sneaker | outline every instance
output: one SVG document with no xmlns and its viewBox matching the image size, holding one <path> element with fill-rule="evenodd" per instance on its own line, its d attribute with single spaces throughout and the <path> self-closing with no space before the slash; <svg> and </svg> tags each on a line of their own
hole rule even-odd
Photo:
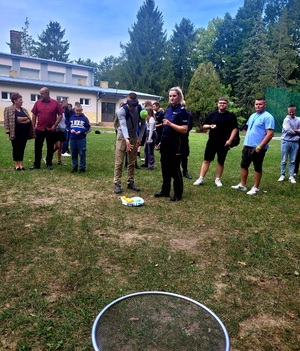
<svg viewBox="0 0 300 351">
<path fill-rule="evenodd" d="M 293 184 L 296 184 L 296 180 L 295 180 L 294 176 L 290 176 L 289 178 L 289 182 Z"/>
<path fill-rule="evenodd" d="M 220 179 L 221 178 L 216 178 L 215 181 L 215 185 L 218 187 L 222 187 L 223 184 L 222 183 Z"/>
<path fill-rule="evenodd" d="M 66 152 L 61 155 L 65 157 L 68 156 L 72 156 L 67 152 Z"/>
<path fill-rule="evenodd" d="M 248 195 L 254 195 L 258 194 L 259 190 L 258 188 L 254 187 L 252 187 L 250 191 L 247 192 Z"/>
<path fill-rule="evenodd" d="M 281 182 L 285 180 L 285 175 L 281 175 L 278 179 L 278 182 Z"/>
<path fill-rule="evenodd" d="M 204 178 L 200 176 L 200 177 L 192 184 L 196 186 L 201 185 L 204 183 Z"/>
<path fill-rule="evenodd" d="M 247 186 L 244 186 L 240 183 L 234 186 L 231 186 L 232 190 L 233 189 L 244 191 L 247 191 Z"/>
</svg>

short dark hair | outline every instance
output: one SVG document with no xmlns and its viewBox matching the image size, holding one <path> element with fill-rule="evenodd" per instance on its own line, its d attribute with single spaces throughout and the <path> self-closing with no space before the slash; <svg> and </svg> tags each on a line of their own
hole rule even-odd
<svg viewBox="0 0 300 351">
<path fill-rule="evenodd" d="M 18 100 L 18 99 L 23 97 L 18 93 L 13 93 L 12 95 L 11 93 L 11 97 L 10 95 L 12 103 L 14 103 L 14 101 Z"/>
<path fill-rule="evenodd" d="M 152 105 L 155 105 L 159 107 L 160 107 L 160 103 L 156 101 L 152 103 L 154 104 Z"/>
</svg>

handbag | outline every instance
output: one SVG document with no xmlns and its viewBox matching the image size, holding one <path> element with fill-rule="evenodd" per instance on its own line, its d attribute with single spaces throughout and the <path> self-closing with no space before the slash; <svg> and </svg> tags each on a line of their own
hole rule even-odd
<svg viewBox="0 0 300 351">
<path fill-rule="evenodd" d="M 230 146 L 231 148 L 234 147 L 238 146 L 240 143 L 239 129 L 238 131 L 232 142 Z"/>
</svg>

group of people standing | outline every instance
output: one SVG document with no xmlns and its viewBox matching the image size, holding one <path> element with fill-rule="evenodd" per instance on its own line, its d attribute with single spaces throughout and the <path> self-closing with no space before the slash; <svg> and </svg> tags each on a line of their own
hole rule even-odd
<svg viewBox="0 0 300 351">
<path fill-rule="evenodd" d="M 188 134 L 192 124 L 191 115 L 185 107 L 183 93 L 179 87 L 174 87 L 169 90 L 169 105 L 160 122 L 156 121 L 156 126 L 162 126 L 159 144 L 162 178 L 162 186 L 160 191 L 154 194 L 155 197 L 170 197 L 170 201 L 181 201 L 183 194 L 183 176 L 190 178 L 183 161 L 189 152 L 188 143 Z M 246 124 L 247 129 L 243 145 L 241 163 L 241 175 L 240 182 L 230 188 L 237 190 L 246 191 L 248 195 L 255 195 L 259 193 L 259 187 L 263 171 L 263 162 L 271 140 L 274 136 L 275 122 L 274 118 L 266 109 L 266 100 L 263 96 L 256 99 L 254 104 L 255 112 L 249 118 Z M 201 166 L 199 178 L 192 184 L 196 186 L 202 185 L 211 163 L 217 155 L 217 161 L 215 183 L 216 187 L 222 187 L 221 179 L 227 154 L 238 134 L 239 129 L 236 116 L 227 110 L 229 100 L 225 97 L 219 97 L 217 105 L 217 110 L 209 114 L 204 122 L 203 129 L 209 130 L 209 135 L 204 154 L 204 160 Z M 117 195 L 122 192 L 121 181 L 124 156 L 127 151 L 129 156 L 127 184 L 129 189 L 140 191 L 134 181 L 134 173 L 137 150 L 141 143 L 145 126 L 138 109 L 138 102 L 136 94 L 130 93 L 126 103 L 117 113 L 121 122 L 117 135 L 114 181 L 115 186 L 114 191 Z M 288 108 L 288 115 L 283 122 L 281 176 L 278 181 L 284 180 L 287 157 L 290 156 L 289 173 L 289 179 L 291 183 L 296 183 L 294 175 L 298 170 L 295 166 L 296 153 L 299 147 L 300 129 L 300 119 L 295 118 L 296 109 L 293 105 Z M 253 186 L 248 190 L 247 183 L 251 162 L 254 167 L 254 179 Z M 130 111 L 130 118 L 126 117 L 125 108 Z M 172 178 L 173 180 L 173 196 L 170 196 Z"/>
<path fill-rule="evenodd" d="M 162 186 L 160 191 L 154 194 L 155 197 L 170 197 L 170 201 L 181 201 L 183 194 L 183 177 L 191 179 L 187 169 L 187 158 L 189 154 L 189 145 L 188 136 L 193 124 L 191 114 L 185 107 L 184 97 L 180 87 L 174 87 L 169 90 L 169 105 L 164 112 L 160 107 L 159 102 L 147 103 L 143 108 L 139 103 L 137 94 L 132 92 L 128 95 L 127 100 L 117 112 L 118 122 L 116 141 L 114 173 L 114 193 L 118 194 L 122 193 L 122 174 L 125 157 L 127 157 L 127 188 L 136 191 L 141 191 L 135 183 L 135 172 L 138 150 L 145 134 L 145 165 L 149 170 L 153 170 L 155 159 L 155 149 L 159 149 L 162 175 Z M 72 159 L 72 174 L 78 171 L 84 174 L 86 167 L 86 135 L 92 129 L 88 119 L 83 113 L 82 106 L 77 102 L 73 111 L 66 100 L 59 102 L 51 98 L 49 89 L 45 87 L 39 90 L 41 98 L 32 106 L 32 120 L 27 110 L 22 107 L 23 101 L 19 92 L 11 95 L 12 105 L 4 109 L 4 127 L 12 143 L 14 165 L 17 171 L 25 170 L 23 163 L 24 151 L 28 139 L 35 138 L 35 160 L 31 169 L 41 169 L 41 164 L 43 143 L 46 139 L 47 148 L 46 165 L 49 170 L 53 170 L 53 154 L 58 149 L 58 165 L 62 152 L 68 152 L 69 140 Z M 239 183 L 230 188 L 245 191 L 250 195 L 258 194 L 262 174 L 262 165 L 271 140 L 274 135 L 275 119 L 267 110 L 265 97 L 256 98 L 254 105 L 255 111 L 248 119 L 241 160 L 241 178 Z M 215 183 L 216 187 L 222 187 L 221 179 L 227 154 L 238 134 L 238 125 L 236 116 L 227 110 L 229 100 L 225 97 L 219 97 L 217 104 L 217 110 L 209 114 L 204 122 L 203 129 L 210 131 L 204 154 L 204 160 L 201 166 L 199 178 L 192 184 L 196 186 L 202 185 L 211 163 L 217 155 L 217 161 Z M 288 114 L 283 122 L 281 149 L 280 182 L 284 180 L 288 161 L 289 181 L 294 184 L 299 167 L 300 153 L 299 149 L 300 131 L 300 119 L 296 117 L 296 107 L 292 104 L 288 108 Z M 246 187 L 251 162 L 254 166 L 254 183 L 250 190 Z M 173 180 L 173 195 L 170 194 Z"/>
<path fill-rule="evenodd" d="M 173 182 L 174 195 L 170 198 L 172 202 L 182 200 L 183 188 L 183 177 L 181 169 L 182 151 L 182 146 L 184 142 L 188 142 L 186 135 L 192 122 L 190 113 L 183 107 L 184 101 L 182 92 L 179 87 L 172 87 L 169 92 L 169 100 L 170 104 L 164 113 L 159 115 L 160 120 L 155 121 L 153 109 L 159 113 L 159 103 L 155 102 L 152 106 L 145 104 L 146 115 L 146 119 L 142 118 L 142 113 L 136 93 L 129 93 L 126 103 L 117 112 L 119 123 L 117 134 L 114 175 L 114 192 L 119 195 L 122 191 L 121 185 L 123 165 L 126 153 L 128 154 L 127 177 L 127 187 L 135 191 L 141 191 L 136 185 L 134 181 L 135 164 L 137 156 L 137 151 L 142 142 L 145 129 L 147 129 L 145 144 L 146 148 L 145 166 L 149 169 L 153 169 L 154 147 L 156 145 L 160 152 L 161 158 L 160 158 L 163 181 L 161 191 L 153 195 L 156 197 L 170 197 L 171 185 L 172 178 Z M 156 129 L 162 132 L 157 135 Z M 186 169 L 183 174 L 188 174 Z M 158 142 L 154 141 L 158 138 Z"/>
<path fill-rule="evenodd" d="M 25 170 L 23 166 L 23 160 L 26 144 L 28 139 L 35 138 L 34 153 L 34 165 L 29 169 L 33 170 L 41 168 L 42 153 L 44 141 L 46 140 L 47 150 L 45 161 L 48 170 L 53 170 L 53 155 L 56 150 L 58 153 L 58 164 L 61 165 L 61 155 L 68 152 L 69 139 L 70 143 L 73 169 L 72 172 L 77 172 L 78 166 L 78 156 L 80 156 L 80 168 L 79 172 L 85 172 L 86 162 L 85 158 L 86 150 L 86 135 L 89 131 L 91 127 L 87 118 L 82 112 L 82 106 L 78 103 L 75 104 L 74 110 L 68 106 L 68 102 L 64 100 L 60 102 L 50 97 L 50 90 L 46 87 L 42 87 L 39 92 L 41 97 L 34 105 L 31 111 L 32 115 L 32 120 L 27 110 L 22 107 L 23 101 L 22 96 L 18 93 L 11 94 L 12 105 L 4 109 L 4 127 L 12 143 L 13 153 L 13 157 L 16 171 Z"/>
</svg>

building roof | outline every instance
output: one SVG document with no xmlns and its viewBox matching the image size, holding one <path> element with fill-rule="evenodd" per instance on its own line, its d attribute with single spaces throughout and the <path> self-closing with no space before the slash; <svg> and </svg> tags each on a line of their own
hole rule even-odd
<svg viewBox="0 0 300 351">
<path fill-rule="evenodd" d="M 164 98 L 161 96 L 128 90 L 105 88 L 94 86 L 90 86 L 47 81 L 37 80 L 19 77 L 1 76 L 0 74 L 0 84 L 15 85 L 30 87 L 35 89 L 39 89 L 42 87 L 55 88 L 63 90 L 94 93 L 98 95 L 98 97 L 104 96 L 118 98 L 126 98 L 130 92 L 134 92 L 141 98 L 152 100 L 154 99 L 159 101 Z M 25 60 L 30 61 L 42 62 L 47 63 L 53 65 L 68 66 L 85 69 L 93 72 L 94 68 L 93 67 L 81 65 L 74 63 L 62 62 L 39 58 L 21 55 L 0 52 L 0 56 L 13 58 Z"/>
<path fill-rule="evenodd" d="M 32 87 L 36 89 L 39 89 L 43 87 L 48 87 L 51 91 L 51 88 L 55 88 L 63 90 L 82 92 L 86 92 L 98 94 L 99 97 L 103 96 L 125 98 L 133 90 L 127 90 L 107 88 L 102 88 L 95 86 L 89 86 L 73 84 L 69 84 L 56 82 L 37 80 L 16 77 L 0 76 L 0 83 L 14 86 L 16 85 L 21 86 Z M 161 96 L 143 93 L 141 92 L 135 92 L 138 96 L 140 98 L 160 100 L 164 98 Z"/>
<path fill-rule="evenodd" d="M 93 67 L 70 62 L 64 62 L 46 59 L 35 57 L 30 56 L 22 55 L 7 53 L 0 52 L 0 55 L 4 57 L 13 58 L 15 58 L 19 60 L 21 59 L 27 61 L 33 61 L 43 63 L 51 63 L 52 65 L 65 66 L 69 66 L 86 69 L 87 70 L 93 71 L 94 69 Z"/>
</svg>

